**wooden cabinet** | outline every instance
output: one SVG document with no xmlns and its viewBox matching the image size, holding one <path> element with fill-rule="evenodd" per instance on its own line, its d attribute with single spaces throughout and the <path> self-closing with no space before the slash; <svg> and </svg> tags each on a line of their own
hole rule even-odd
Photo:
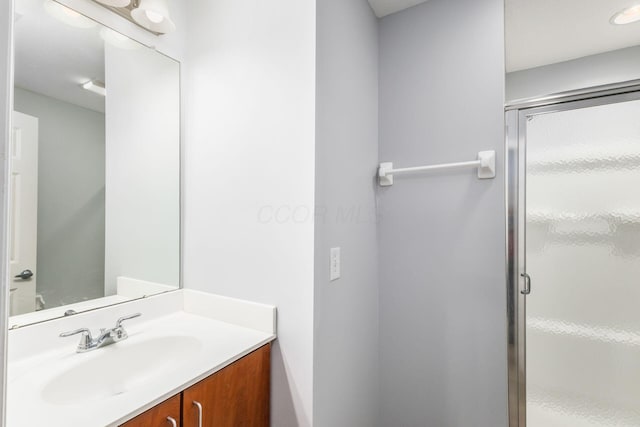
<svg viewBox="0 0 640 427">
<path fill-rule="evenodd" d="M 151 409 L 136 417 L 122 425 L 121 427 L 174 427 L 173 423 L 175 423 L 175 427 L 181 427 L 181 395 L 176 395 Z"/>
<path fill-rule="evenodd" d="M 185 427 L 200 427 L 199 420 L 202 417 L 202 427 L 269 427 L 269 388 L 270 354 L 269 347 L 265 346 L 241 359 L 215 374 L 184 391 L 183 396 L 183 418 Z"/>
<path fill-rule="evenodd" d="M 270 343 L 244 357 L 164 402 L 122 425 L 121 427 L 173 427 L 172 422 L 167 417 L 174 419 L 177 427 L 269 427 L 270 387 Z"/>
</svg>

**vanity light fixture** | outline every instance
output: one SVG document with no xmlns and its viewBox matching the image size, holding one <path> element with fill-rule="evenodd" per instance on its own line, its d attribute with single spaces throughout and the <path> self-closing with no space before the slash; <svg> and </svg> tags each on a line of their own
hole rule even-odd
<svg viewBox="0 0 640 427">
<path fill-rule="evenodd" d="M 619 12 L 612 16 L 610 22 L 615 25 L 620 25 L 629 24 L 635 22 L 640 21 L 640 5 L 636 5 L 627 8 Z"/>
<path fill-rule="evenodd" d="M 126 7 L 130 5 L 131 4 L 131 0 L 95 0 L 98 2 L 103 4 L 107 6 L 116 7 Z"/>
<path fill-rule="evenodd" d="M 82 83 L 82 88 L 102 96 L 106 96 L 106 89 L 104 83 L 101 82 L 96 80 L 91 80 L 83 84 Z"/>
<path fill-rule="evenodd" d="M 49 15 L 62 22 L 73 27 L 85 29 L 94 27 L 98 24 L 96 22 L 69 8 L 53 0 L 45 0 L 44 4 L 44 8 Z"/>
<path fill-rule="evenodd" d="M 135 22 L 147 29 L 154 32 L 164 34 L 175 31 L 176 27 L 170 17 L 170 15 L 167 0 L 139 0 L 138 8 L 137 7 L 131 11 L 131 15 Z"/>
</svg>

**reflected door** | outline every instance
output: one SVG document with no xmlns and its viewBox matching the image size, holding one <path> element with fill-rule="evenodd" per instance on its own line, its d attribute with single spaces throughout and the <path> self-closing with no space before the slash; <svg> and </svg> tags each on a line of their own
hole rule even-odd
<svg viewBox="0 0 640 427">
<path fill-rule="evenodd" d="M 12 119 L 12 138 L 10 150 L 11 162 L 10 166 L 11 170 L 10 181 L 11 207 L 10 240 L 9 244 L 11 285 L 10 315 L 15 315 L 36 311 L 36 278 L 37 242 L 38 136 L 38 119 L 18 112 L 13 112 Z"/>
<path fill-rule="evenodd" d="M 617 102 L 613 96 L 609 104 L 583 102 L 563 105 L 559 109 L 529 116 L 525 126 L 526 142 L 525 241 L 526 265 L 523 270 L 531 277 L 531 291 L 526 297 L 526 427 L 567 427 L 640 426 L 640 101 Z"/>
</svg>

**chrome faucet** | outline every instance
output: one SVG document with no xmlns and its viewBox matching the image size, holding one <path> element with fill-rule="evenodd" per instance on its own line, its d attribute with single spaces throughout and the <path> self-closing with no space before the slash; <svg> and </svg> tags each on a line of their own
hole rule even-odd
<svg viewBox="0 0 640 427">
<path fill-rule="evenodd" d="M 90 330 L 86 328 L 82 328 L 72 331 L 61 333 L 59 337 L 69 337 L 78 334 L 82 334 L 76 352 L 81 353 L 90 351 L 127 339 L 128 335 L 122 325 L 123 322 L 130 319 L 136 318 L 142 315 L 141 313 L 136 313 L 131 315 L 125 316 L 118 319 L 114 328 L 110 329 L 100 329 L 100 335 L 95 339 L 93 339 Z"/>
</svg>

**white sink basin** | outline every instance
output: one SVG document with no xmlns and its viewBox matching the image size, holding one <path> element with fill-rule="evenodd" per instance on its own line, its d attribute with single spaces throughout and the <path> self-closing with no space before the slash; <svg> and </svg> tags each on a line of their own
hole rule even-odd
<svg viewBox="0 0 640 427">
<path fill-rule="evenodd" d="M 42 390 L 42 397 L 46 402 L 56 405 L 75 405 L 122 394 L 143 385 L 147 386 L 160 376 L 164 375 L 167 370 L 176 369 L 176 362 L 183 361 L 201 350 L 202 342 L 196 338 L 189 336 L 166 336 L 135 342 L 136 337 L 131 337 L 127 340 L 86 353 L 88 359 L 79 363 L 48 381 Z"/>
<path fill-rule="evenodd" d="M 213 298 L 199 292 L 182 290 L 131 302 L 122 305 L 9 331 L 9 353 L 6 401 L 7 411 L 5 426 L 14 427 L 117 427 L 141 412 L 162 402 L 274 339 L 275 308 L 268 306 L 254 305 L 220 297 Z M 145 317 L 126 326 L 129 339 L 86 353 L 74 353 L 79 337 L 61 340 L 59 333 L 85 326 L 95 329 L 102 325 L 112 325 L 115 319 L 132 312 L 143 312 Z"/>
</svg>

